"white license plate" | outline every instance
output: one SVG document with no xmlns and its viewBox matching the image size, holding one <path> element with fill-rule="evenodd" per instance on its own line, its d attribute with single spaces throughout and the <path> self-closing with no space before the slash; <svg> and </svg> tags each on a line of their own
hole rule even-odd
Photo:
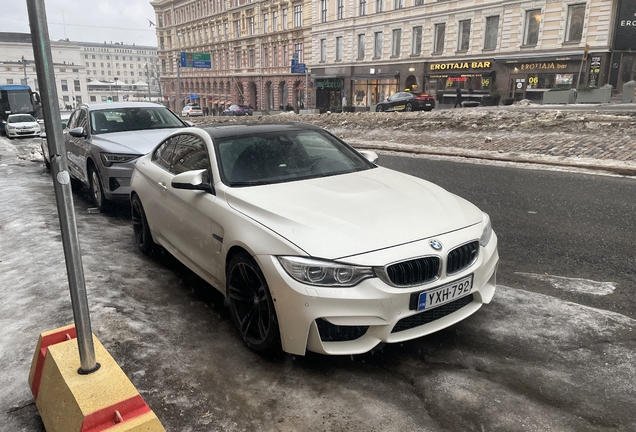
<svg viewBox="0 0 636 432">
<path fill-rule="evenodd" d="M 438 288 L 428 291 L 420 293 L 418 301 L 417 310 L 419 311 L 431 309 L 462 297 L 469 294 L 471 292 L 473 283 L 473 275 L 469 275 L 469 276 Z"/>
</svg>

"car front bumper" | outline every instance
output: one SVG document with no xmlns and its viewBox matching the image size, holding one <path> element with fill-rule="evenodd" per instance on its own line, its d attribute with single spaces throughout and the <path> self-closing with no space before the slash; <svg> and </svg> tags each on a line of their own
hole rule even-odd
<svg viewBox="0 0 636 432">
<path fill-rule="evenodd" d="M 351 288 L 328 288 L 302 284 L 291 278 L 282 267 L 275 256 L 255 256 L 267 280 L 275 303 L 281 334 L 281 341 L 284 351 L 303 356 L 307 350 L 324 354 L 347 355 L 368 352 L 380 343 L 394 343 L 418 338 L 443 329 L 468 317 L 493 298 L 496 287 L 496 275 L 498 263 L 497 238 L 495 233 L 486 247 L 480 247 L 479 256 L 473 264 L 459 273 L 448 276 L 443 272 L 438 280 L 432 283 L 408 288 L 397 288 L 389 285 L 376 277 L 365 280 Z M 472 299 L 467 296 L 426 311 L 410 310 L 411 294 L 435 289 L 461 279 L 473 274 Z M 356 261 L 346 260 L 352 264 L 383 266 L 387 263 L 423 255 L 421 250 L 426 250 L 429 238 L 414 243 L 356 257 Z M 478 239 L 481 234 L 479 227 L 471 227 L 434 238 L 445 244 L 445 252 L 470 240 Z M 325 336 L 327 332 L 341 334 L 337 342 Z M 435 318 L 431 319 L 417 314 L 430 314 L 435 313 Z M 446 254 L 441 252 L 443 269 L 446 262 Z M 405 329 L 397 332 L 396 325 L 401 321 L 400 327 Z"/>
<path fill-rule="evenodd" d="M 38 136 L 39 138 L 40 133 L 39 129 L 22 130 L 16 129 L 8 129 L 7 127 L 6 132 L 7 136 L 12 137 L 21 137 Z"/>
</svg>

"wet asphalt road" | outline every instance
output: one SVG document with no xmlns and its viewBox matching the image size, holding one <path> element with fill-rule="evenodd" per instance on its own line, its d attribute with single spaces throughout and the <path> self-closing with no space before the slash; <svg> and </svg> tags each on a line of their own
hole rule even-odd
<svg viewBox="0 0 636 432">
<path fill-rule="evenodd" d="M 418 340 L 390 346 L 366 355 L 348 357 L 288 356 L 267 359 L 252 353 L 239 341 L 220 297 L 170 256 L 145 257 L 134 245 L 127 206 L 102 216 L 86 212 L 92 205 L 83 191 L 76 191 L 74 199 L 94 331 L 169 431 L 576 431 L 636 431 L 636 325 L 633 302 L 634 276 L 634 203 L 625 197 L 636 197 L 636 180 L 404 158 L 381 155 L 380 164 L 432 180 L 477 204 L 490 214 L 499 237 L 501 259 L 498 290 L 492 303 L 458 325 Z M 25 382 L 38 333 L 72 321 L 52 185 L 43 164 L 19 160 L 3 148 L 6 138 L 0 138 L 0 315 L 0 370 L 0 431 L 42 431 L 42 425 Z M 606 297 L 564 291 L 516 272 L 554 275 L 617 282 L 616 291 Z M 35 144 L 35 140 L 12 141 L 19 155 Z"/>
<path fill-rule="evenodd" d="M 450 162 L 418 158 L 381 155 L 379 161 L 380 165 L 407 173 L 433 182 L 477 205 L 491 216 L 493 227 L 499 238 L 500 263 L 497 283 L 552 295 L 581 304 L 613 311 L 636 318 L 636 184 L 636 179 L 543 170 L 529 170 L 509 167 Z M 618 285 L 612 296 L 601 296 L 553 290 L 548 283 L 535 280 L 515 273 L 528 273 L 588 279 L 601 282 L 613 282 Z"/>
</svg>

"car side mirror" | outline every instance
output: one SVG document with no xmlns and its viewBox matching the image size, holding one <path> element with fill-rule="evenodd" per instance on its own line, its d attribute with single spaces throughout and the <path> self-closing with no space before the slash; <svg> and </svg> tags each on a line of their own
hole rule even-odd
<svg viewBox="0 0 636 432">
<path fill-rule="evenodd" d="M 171 185 L 174 189 L 191 190 L 195 190 L 208 191 L 213 193 L 213 189 L 211 185 L 203 182 L 203 174 L 208 171 L 204 169 L 199 170 L 187 171 L 175 176 L 172 180 Z"/>
<path fill-rule="evenodd" d="M 83 127 L 77 127 L 75 128 L 70 130 L 69 133 L 72 136 L 78 138 L 83 138 L 87 136 L 85 132 Z"/>
<path fill-rule="evenodd" d="M 374 152 L 369 150 L 360 150 L 359 153 L 366 159 L 372 163 L 376 163 L 379 157 L 378 157 L 377 153 Z"/>
<path fill-rule="evenodd" d="M 195 125 L 196 124 L 190 121 L 184 121 L 185 124 L 190 127 L 194 127 Z"/>
</svg>

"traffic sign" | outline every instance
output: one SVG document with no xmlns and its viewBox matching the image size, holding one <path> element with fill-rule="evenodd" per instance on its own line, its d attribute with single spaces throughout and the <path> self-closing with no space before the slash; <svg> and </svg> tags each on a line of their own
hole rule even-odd
<svg viewBox="0 0 636 432">
<path fill-rule="evenodd" d="M 180 52 L 181 56 L 180 60 L 181 67 L 198 68 L 211 68 L 211 61 L 209 53 L 194 53 Z"/>
<path fill-rule="evenodd" d="M 306 72 L 306 64 L 304 63 L 296 63 L 292 62 L 291 69 L 291 73 L 301 74 L 305 74 Z"/>
</svg>

